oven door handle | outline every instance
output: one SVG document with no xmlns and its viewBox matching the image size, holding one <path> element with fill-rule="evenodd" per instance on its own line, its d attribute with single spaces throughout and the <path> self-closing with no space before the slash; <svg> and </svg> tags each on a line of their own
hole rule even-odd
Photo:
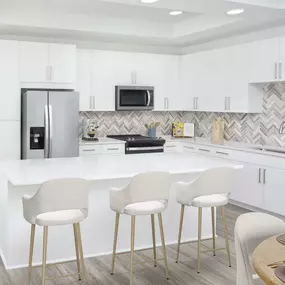
<svg viewBox="0 0 285 285">
<path fill-rule="evenodd" d="M 151 99 L 150 91 L 149 90 L 145 91 L 147 92 L 148 99 L 147 103 L 147 107 L 149 107 Z"/>
</svg>

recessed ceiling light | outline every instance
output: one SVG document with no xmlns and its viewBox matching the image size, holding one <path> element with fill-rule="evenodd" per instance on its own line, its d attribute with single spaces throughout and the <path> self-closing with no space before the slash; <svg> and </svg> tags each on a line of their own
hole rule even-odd
<svg viewBox="0 0 285 285">
<path fill-rule="evenodd" d="M 244 9 L 234 9 L 230 10 L 226 13 L 229 15 L 235 15 L 242 14 L 244 11 Z"/>
<path fill-rule="evenodd" d="M 142 3 L 154 3 L 160 0 L 141 0 Z"/>
<path fill-rule="evenodd" d="M 173 16 L 177 16 L 182 14 L 184 12 L 180 11 L 171 11 L 169 14 Z"/>
</svg>

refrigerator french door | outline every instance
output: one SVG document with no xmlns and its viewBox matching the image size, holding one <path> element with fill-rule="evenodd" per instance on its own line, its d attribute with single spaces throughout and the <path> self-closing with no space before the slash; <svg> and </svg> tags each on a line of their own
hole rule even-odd
<svg viewBox="0 0 285 285">
<path fill-rule="evenodd" d="M 38 159 L 49 158 L 72 157 L 77 157 L 79 154 L 79 95 L 77 92 L 57 91 L 39 91 L 31 90 L 22 93 L 22 120 L 21 155 L 22 159 Z"/>
</svg>

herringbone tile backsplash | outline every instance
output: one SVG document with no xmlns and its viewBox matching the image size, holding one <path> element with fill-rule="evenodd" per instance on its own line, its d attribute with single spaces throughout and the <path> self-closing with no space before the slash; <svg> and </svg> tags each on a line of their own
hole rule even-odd
<svg viewBox="0 0 285 285">
<path fill-rule="evenodd" d="M 98 132 L 98 136 L 104 136 L 114 134 L 146 134 L 147 131 L 143 124 L 158 121 L 162 124 L 158 131 L 158 135 L 170 135 L 172 122 L 178 121 L 195 123 L 195 134 L 200 137 L 211 138 L 211 131 L 213 119 L 219 116 L 225 117 L 225 139 L 229 140 L 259 144 L 259 143 L 268 145 L 285 147 L 285 134 L 280 135 L 279 130 L 281 122 L 285 120 L 285 83 L 277 83 L 275 84 L 269 84 L 264 87 L 264 97 L 263 110 L 262 114 L 247 114 L 225 113 L 189 112 L 81 112 L 81 118 L 95 119 L 99 127 Z"/>
</svg>

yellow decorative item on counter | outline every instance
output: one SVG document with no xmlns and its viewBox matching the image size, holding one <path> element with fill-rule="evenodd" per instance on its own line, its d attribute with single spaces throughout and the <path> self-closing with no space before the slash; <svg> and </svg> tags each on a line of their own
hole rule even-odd
<svg viewBox="0 0 285 285">
<path fill-rule="evenodd" d="M 223 118 L 221 117 L 219 117 L 213 120 L 212 129 L 212 142 L 215 143 L 223 143 L 224 141 L 224 132 L 225 122 Z"/>
<path fill-rule="evenodd" d="M 182 138 L 190 138 L 194 137 L 194 125 L 195 124 L 191 123 L 176 122 L 172 124 L 172 135 L 173 137 Z"/>
</svg>

